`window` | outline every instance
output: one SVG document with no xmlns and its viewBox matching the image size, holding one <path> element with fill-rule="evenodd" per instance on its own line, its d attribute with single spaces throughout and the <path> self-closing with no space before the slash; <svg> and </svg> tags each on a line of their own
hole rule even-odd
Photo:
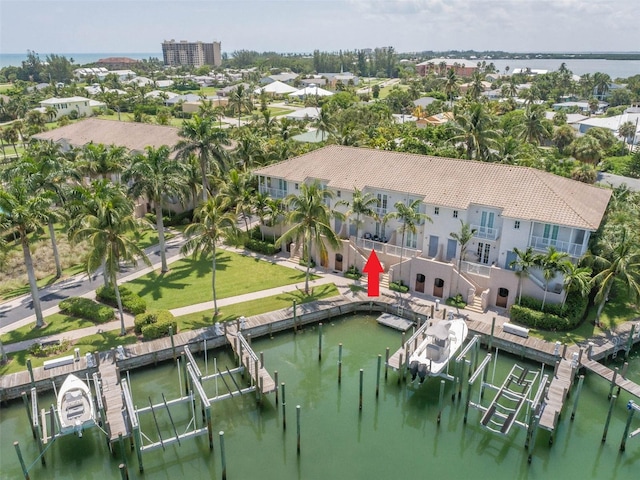
<svg viewBox="0 0 640 480">
<path fill-rule="evenodd" d="M 299 184 L 297 183 L 295 183 L 295 188 L 294 186 L 295 190 L 299 190 Z"/>
<path fill-rule="evenodd" d="M 337 192 L 337 197 L 340 198 L 341 198 L 341 192 L 339 189 Z"/>
<path fill-rule="evenodd" d="M 434 207 L 434 215 L 439 215 L 439 207 Z"/>
<path fill-rule="evenodd" d="M 518 220 L 514 221 L 514 229 L 520 229 L 520 222 L 521 221 Z"/>
<path fill-rule="evenodd" d="M 453 210 L 453 218 L 458 218 L 458 210 Z"/>
</svg>

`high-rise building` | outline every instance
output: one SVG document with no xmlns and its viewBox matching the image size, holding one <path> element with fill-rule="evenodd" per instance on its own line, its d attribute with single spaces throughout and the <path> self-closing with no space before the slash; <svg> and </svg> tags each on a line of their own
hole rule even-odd
<svg viewBox="0 0 640 480">
<path fill-rule="evenodd" d="M 177 42 L 173 39 L 169 41 L 164 41 L 162 45 L 164 64 L 170 66 L 192 66 L 199 67 L 204 65 L 221 66 L 221 42 L 204 43 L 200 41 L 194 42 L 189 42 L 185 40 Z"/>
</svg>

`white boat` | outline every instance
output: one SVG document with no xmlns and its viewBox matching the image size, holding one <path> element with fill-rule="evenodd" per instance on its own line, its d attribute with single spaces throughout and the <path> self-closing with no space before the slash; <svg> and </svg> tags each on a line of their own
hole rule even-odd
<svg viewBox="0 0 640 480">
<path fill-rule="evenodd" d="M 451 320 L 442 320 L 435 324 L 428 327 L 424 333 L 425 337 L 417 346 L 415 350 L 409 357 L 409 369 L 412 377 L 412 381 L 419 377 L 421 384 L 427 376 L 437 376 L 441 373 L 463 344 L 468 334 L 468 327 L 463 319 L 453 319 Z"/>
<path fill-rule="evenodd" d="M 96 414 L 91 391 L 88 385 L 80 379 L 74 375 L 70 373 L 63 383 L 59 391 L 57 401 L 57 405 L 60 421 L 60 434 L 76 433 L 81 437 L 83 429 L 96 425 Z"/>
</svg>

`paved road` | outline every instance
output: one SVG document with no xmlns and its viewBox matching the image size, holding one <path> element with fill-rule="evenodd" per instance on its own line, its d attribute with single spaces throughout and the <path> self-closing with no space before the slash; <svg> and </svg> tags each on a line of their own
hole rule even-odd
<svg viewBox="0 0 640 480">
<path fill-rule="evenodd" d="M 101 272 L 96 272 L 91 278 L 86 274 L 77 275 L 68 279 L 44 288 L 40 289 L 40 299 L 43 312 L 56 308 L 61 300 L 73 296 L 80 296 L 88 294 L 102 285 Z M 35 315 L 33 309 L 33 303 L 30 295 L 26 295 L 4 303 L 0 304 L 0 332 L 10 331 L 12 324 L 26 320 L 35 321 Z M 166 250 L 168 258 L 179 254 L 179 250 L 184 241 L 182 235 L 178 235 L 166 242 Z M 119 278 L 126 277 L 132 274 L 150 268 L 140 261 L 137 267 L 129 266 L 122 269 Z M 157 264 L 160 260 L 159 246 L 155 245 L 144 250 L 152 264 Z"/>
</svg>

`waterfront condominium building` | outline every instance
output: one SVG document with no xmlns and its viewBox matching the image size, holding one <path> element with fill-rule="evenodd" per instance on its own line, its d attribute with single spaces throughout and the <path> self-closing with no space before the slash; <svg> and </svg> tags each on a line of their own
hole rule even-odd
<svg viewBox="0 0 640 480">
<path fill-rule="evenodd" d="M 177 42 L 173 39 L 169 41 L 164 41 L 162 45 L 164 64 L 170 66 L 190 66 L 199 67 L 204 65 L 221 66 L 221 42 L 206 43 L 201 41 L 191 42 L 184 40 Z"/>
</svg>

